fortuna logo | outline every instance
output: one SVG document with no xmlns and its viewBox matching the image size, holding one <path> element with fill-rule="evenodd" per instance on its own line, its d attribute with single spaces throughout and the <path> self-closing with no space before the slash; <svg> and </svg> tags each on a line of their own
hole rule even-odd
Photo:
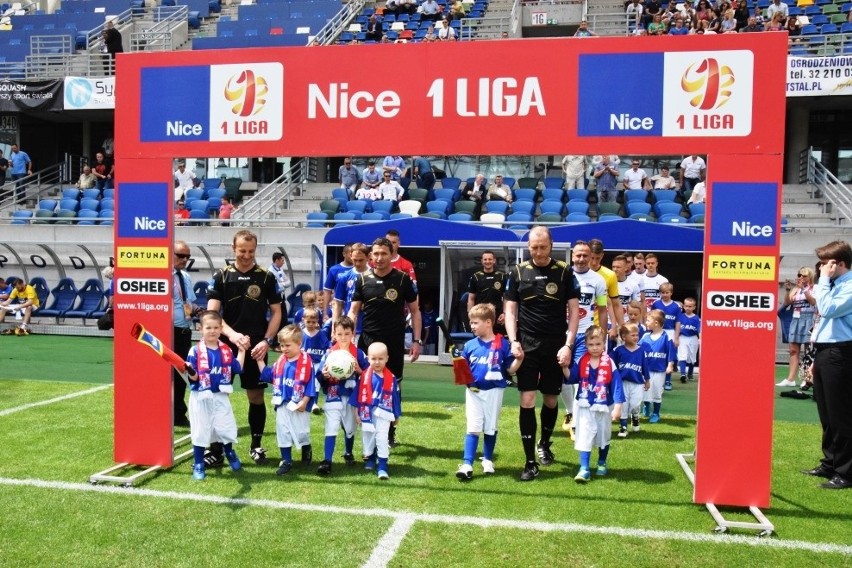
<svg viewBox="0 0 852 568">
<path fill-rule="evenodd" d="M 700 110 L 708 110 L 720 108 L 726 104 L 732 95 L 731 87 L 735 81 L 735 77 L 731 68 L 726 65 L 720 65 L 716 58 L 706 58 L 698 63 L 694 63 L 687 68 L 681 79 L 681 88 L 689 95 L 695 94 L 690 100 L 690 104 Z"/>
<path fill-rule="evenodd" d="M 235 102 L 231 110 L 236 115 L 243 117 L 255 115 L 261 111 L 266 102 L 265 95 L 269 92 L 267 81 L 261 76 L 256 77 L 253 71 L 246 69 L 228 79 L 224 92 L 225 99 L 231 102 Z"/>
</svg>

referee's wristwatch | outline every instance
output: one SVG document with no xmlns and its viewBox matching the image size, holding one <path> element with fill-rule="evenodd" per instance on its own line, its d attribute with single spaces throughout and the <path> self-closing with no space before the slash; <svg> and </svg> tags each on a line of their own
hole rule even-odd
<svg viewBox="0 0 852 568">
<path fill-rule="evenodd" d="M 274 342 L 274 337 L 269 337 L 271 338 L 264 338 L 264 341 L 270 346 L 272 346 Z"/>
<path fill-rule="evenodd" d="M 421 339 L 413 339 L 413 343 L 416 343 L 421 346 L 423 345 L 423 340 Z"/>
</svg>

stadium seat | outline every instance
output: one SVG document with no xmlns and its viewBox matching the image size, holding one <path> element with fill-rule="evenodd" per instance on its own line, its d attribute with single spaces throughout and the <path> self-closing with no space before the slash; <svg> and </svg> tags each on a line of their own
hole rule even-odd
<svg viewBox="0 0 852 568">
<path fill-rule="evenodd" d="M 335 199 L 330 199 L 328 200 L 323 200 L 320 204 L 320 210 L 329 213 L 335 213 L 339 212 L 340 208 L 340 202 Z"/>
<path fill-rule="evenodd" d="M 677 192 L 674 190 L 653 190 L 653 194 L 655 203 L 659 203 L 663 201 L 669 201 L 674 202 L 677 197 Z"/>
<path fill-rule="evenodd" d="M 567 198 L 567 200 L 583 199 L 588 200 L 590 192 L 584 189 L 571 189 L 564 192 L 564 197 L 563 199 Z"/>
<path fill-rule="evenodd" d="M 667 215 L 680 215 L 682 208 L 682 204 L 669 201 L 664 201 L 654 204 L 654 210 L 657 217 L 660 218 Z"/>
<path fill-rule="evenodd" d="M 565 222 L 572 223 L 586 222 L 590 222 L 591 220 L 589 216 L 585 214 L 581 213 L 570 213 L 565 217 Z"/>
<path fill-rule="evenodd" d="M 531 215 L 535 212 L 536 205 L 533 201 L 525 200 L 515 201 L 512 205 L 512 209 L 513 213 L 519 213 Z"/>
<path fill-rule="evenodd" d="M 493 201 L 488 201 L 485 206 L 488 213 L 497 213 L 501 214 L 505 216 L 507 213 L 509 208 L 509 204 L 504 201 L 495 200 Z"/>
<path fill-rule="evenodd" d="M 217 198 L 221 199 L 227 195 L 227 191 L 222 188 L 214 188 L 210 189 L 205 189 L 208 200 L 212 198 Z"/>
<path fill-rule="evenodd" d="M 584 200 L 571 200 L 565 205 L 565 209 L 569 215 L 573 213 L 578 213 L 584 215 L 588 215 L 589 209 L 589 203 Z"/>
<path fill-rule="evenodd" d="M 693 217 L 697 215 L 704 215 L 705 213 L 706 205 L 703 203 L 693 203 L 688 205 L 688 209 L 690 213 Z"/>
<path fill-rule="evenodd" d="M 601 213 L 598 218 L 598 222 L 610 221 L 614 221 L 619 220 L 622 218 L 620 215 L 609 213 Z"/>
<path fill-rule="evenodd" d="M 114 199 L 105 196 L 101 201 L 100 208 L 101 211 L 106 210 L 114 210 Z"/>
<path fill-rule="evenodd" d="M 625 206 L 626 211 L 628 215 L 632 217 L 634 214 L 650 215 L 651 209 L 651 205 L 643 201 L 633 200 L 635 201 L 626 201 Z"/>
<path fill-rule="evenodd" d="M 515 188 L 514 187 L 516 182 L 515 178 L 507 176 L 503 176 L 503 183 L 511 189 Z"/>
<path fill-rule="evenodd" d="M 413 188 L 409 190 L 409 198 L 415 200 L 419 201 L 425 205 L 428 198 L 428 190 L 420 188 Z"/>
<path fill-rule="evenodd" d="M 395 213 L 391 214 L 390 219 L 392 220 L 396 220 L 413 218 L 413 216 L 409 213 L 401 212 L 397 212 L 399 213 Z"/>
<path fill-rule="evenodd" d="M 398 202 L 398 206 L 401 213 L 406 213 L 414 217 L 418 216 L 421 208 L 424 205 L 418 200 L 411 199 Z"/>
<path fill-rule="evenodd" d="M 484 226 L 489 226 L 499 228 L 503 228 L 503 223 L 505 220 L 505 215 L 500 213 L 484 213 L 480 216 L 480 220 Z"/>
<path fill-rule="evenodd" d="M 51 210 L 41 209 L 35 210 L 35 217 L 33 221 L 34 224 L 38 224 L 53 223 L 53 219 L 56 213 Z"/>
<path fill-rule="evenodd" d="M 436 199 L 443 200 L 452 203 L 456 201 L 459 197 L 460 193 L 458 189 L 444 188 L 439 188 L 434 190 Z"/>
<path fill-rule="evenodd" d="M 449 202 L 442 200 L 434 200 L 426 203 L 426 209 L 428 213 L 437 213 L 441 215 L 444 220 L 451 211 Z"/>
<path fill-rule="evenodd" d="M 359 213 L 362 215 L 369 210 L 370 201 L 357 199 L 355 200 L 351 200 L 346 203 L 346 211 L 349 212 Z"/>
<path fill-rule="evenodd" d="M 207 221 L 211 218 L 205 209 L 191 209 L 190 212 L 190 216 L 189 218 L 192 224 L 196 225 L 203 224 L 202 221 Z"/>
<path fill-rule="evenodd" d="M 673 224 L 685 223 L 688 221 L 679 215 L 667 214 L 659 217 L 659 222 L 664 223 L 675 223 Z"/>
<path fill-rule="evenodd" d="M 88 209 L 83 209 L 77 213 L 78 220 L 78 225 L 95 225 L 98 218 L 98 212 Z"/>
<path fill-rule="evenodd" d="M 455 213 L 451 214 L 446 218 L 450 221 L 461 222 L 469 222 L 473 220 L 472 214 L 464 212 L 460 213 Z"/>
<path fill-rule="evenodd" d="M 356 220 L 356 214 L 352 212 L 345 212 L 341 213 L 338 213 L 334 215 L 335 226 L 341 226 L 350 225 L 350 222 Z"/>
<path fill-rule="evenodd" d="M 45 279 L 42 277 L 35 277 L 31 279 L 29 284 L 33 287 L 39 299 L 40 307 L 33 310 L 32 315 L 35 316 L 39 315 L 41 311 L 47 306 L 47 302 L 50 294 L 50 290 Z"/>
<path fill-rule="evenodd" d="M 536 221 L 542 223 L 558 223 L 564 221 L 561 215 L 557 213 L 542 213 L 537 217 Z"/>
<path fill-rule="evenodd" d="M 207 214 L 208 210 L 208 206 L 209 202 L 205 199 L 196 199 L 192 201 L 187 200 L 186 204 L 190 211 L 191 219 L 192 217 L 192 211 L 200 211 Z"/>
<path fill-rule="evenodd" d="M 184 194 L 184 198 L 187 203 L 192 200 L 196 200 L 203 199 L 204 193 L 204 189 L 198 188 L 194 188 L 190 189 L 187 189 Z"/>
<path fill-rule="evenodd" d="M 454 203 L 454 208 L 455 212 L 460 213 L 468 213 L 472 216 L 474 216 L 476 212 L 477 207 L 477 203 L 473 201 L 465 200 L 461 200 Z"/>
<path fill-rule="evenodd" d="M 629 216 L 630 220 L 631 219 L 649 222 L 653 222 L 654 218 L 650 214 L 642 213 L 634 213 Z"/>
<path fill-rule="evenodd" d="M 545 188 L 542 192 L 542 198 L 545 200 L 553 200 L 564 201 L 565 197 L 565 192 L 560 188 Z M 588 196 L 586 190 L 579 190 L 583 192 L 583 197 L 578 197 L 578 199 L 586 199 Z"/>
<path fill-rule="evenodd" d="M 223 200 L 219 197 L 213 198 L 208 198 L 207 203 L 207 213 L 214 217 L 218 217 L 219 210 Z"/>
<path fill-rule="evenodd" d="M 447 177 L 443 179 L 442 178 L 441 183 L 442 187 L 454 190 L 459 190 L 461 186 L 462 180 L 456 177 Z"/>
<path fill-rule="evenodd" d="M 70 199 L 64 198 L 60 200 L 60 209 L 63 210 L 77 211 L 79 209 L 80 205 L 76 198 Z"/>
<path fill-rule="evenodd" d="M 308 222 L 305 226 L 309 228 L 325 228 L 329 217 L 328 213 L 320 211 L 321 212 L 309 212 L 306 218 Z"/>
<path fill-rule="evenodd" d="M 195 303 L 200 306 L 207 306 L 209 282 L 205 280 L 198 280 L 193 286 L 193 291 L 196 297 Z"/>
<path fill-rule="evenodd" d="M 33 216 L 33 212 L 29 210 L 17 210 L 12 213 L 12 219 L 11 224 L 16 225 L 29 224 L 31 219 Z"/>
<path fill-rule="evenodd" d="M 96 199 L 84 198 L 80 202 L 80 210 L 88 210 L 97 212 L 100 206 L 100 201 Z"/>
<path fill-rule="evenodd" d="M 562 189 L 564 185 L 564 181 L 562 177 L 544 177 L 544 189 Z"/>
<path fill-rule="evenodd" d="M 72 224 L 77 216 L 77 212 L 72 210 L 65 209 L 61 209 L 56 212 L 56 217 L 55 224 Z"/>
<path fill-rule="evenodd" d="M 645 202 L 648 197 L 648 191 L 639 189 L 641 190 L 625 190 L 624 195 L 624 199 L 625 203 L 637 201 L 641 202 Z"/>
<path fill-rule="evenodd" d="M 85 282 L 78 292 L 76 305 L 62 314 L 65 318 L 82 318 L 84 325 L 87 318 L 91 319 L 93 312 L 98 311 L 102 308 L 104 300 L 104 292 L 102 283 L 100 279 L 92 278 Z"/>
<path fill-rule="evenodd" d="M 372 202 L 372 212 L 386 213 L 388 215 L 384 218 L 389 218 L 389 216 L 393 211 L 395 202 L 387 200 L 379 200 Z"/>
<path fill-rule="evenodd" d="M 80 193 L 79 189 L 75 187 L 67 187 L 62 189 L 62 199 L 71 199 L 76 200 Z"/>
<path fill-rule="evenodd" d="M 113 188 L 105 188 L 102 193 L 102 197 L 105 199 L 114 199 L 115 193 L 115 189 Z"/>
<path fill-rule="evenodd" d="M 543 214 L 549 214 L 547 213 L 557 214 L 561 216 L 564 211 L 564 205 L 561 201 L 549 200 L 544 200 L 540 205 L 540 213 Z"/>
<path fill-rule="evenodd" d="M 347 190 L 343 188 L 336 188 L 332 190 L 332 197 L 337 200 L 345 202 L 349 200 L 350 198 L 349 194 Z"/>
<path fill-rule="evenodd" d="M 539 180 L 533 177 L 523 177 L 518 179 L 517 183 L 519 189 L 531 189 L 535 190 L 538 188 L 538 184 Z"/>
<path fill-rule="evenodd" d="M 61 279 L 56 286 L 51 290 L 52 300 L 51 305 L 39 311 L 39 315 L 56 318 L 56 323 L 59 323 L 60 317 L 64 317 L 64 313 L 72 308 L 77 300 L 78 292 L 77 288 L 72 279 L 67 277 Z"/>
<path fill-rule="evenodd" d="M 695 224 L 704 224 L 705 222 L 705 215 L 701 214 L 703 215 L 695 215 L 689 219 L 689 222 Z"/>
<path fill-rule="evenodd" d="M 223 181 L 219 178 L 207 178 L 202 181 L 203 188 L 208 192 L 213 189 L 219 189 Z"/>
<path fill-rule="evenodd" d="M 620 216 L 621 204 L 614 202 L 606 202 L 598 204 L 598 210 L 599 216 L 608 215 L 613 215 Z"/>
<path fill-rule="evenodd" d="M 537 193 L 535 189 L 525 188 L 520 188 L 514 191 L 515 195 L 514 197 L 515 201 L 523 201 L 523 200 L 535 202 L 537 197 Z"/>
<path fill-rule="evenodd" d="M 361 220 L 366 221 L 380 221 L 389 219 L 389 214 L 385 212 L 369 212 L 362 215 Z"/>
</svg>

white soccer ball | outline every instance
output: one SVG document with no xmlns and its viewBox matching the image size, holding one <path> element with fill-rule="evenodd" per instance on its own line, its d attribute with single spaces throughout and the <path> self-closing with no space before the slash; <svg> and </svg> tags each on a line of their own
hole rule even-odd
<svg viewBox="0 0 852 568">
<path fill-rule="evenodd" d="M 349 378 L 355 371 L 356 361 L 350 352 L 342 350 L 334 350 L 327 357 L 326 362 L 329 373 L 332 377 L 338 380 L 344 380 Z"/>
</svg>

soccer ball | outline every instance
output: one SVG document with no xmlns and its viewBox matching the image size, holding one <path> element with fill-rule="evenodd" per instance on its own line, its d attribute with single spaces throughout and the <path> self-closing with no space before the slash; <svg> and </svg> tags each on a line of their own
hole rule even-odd
<svg viewBox="0 0 852 568">
<path fill-rule="evenodd" d="M 328 356 L 326 360 L 326 364 L 330 375 L 337 380 L 344 380 L 349 378 L 354 373 L 356 365 L 356 361 L 350 352 L 342 350 L 333 350 Z"/>
</svg>

